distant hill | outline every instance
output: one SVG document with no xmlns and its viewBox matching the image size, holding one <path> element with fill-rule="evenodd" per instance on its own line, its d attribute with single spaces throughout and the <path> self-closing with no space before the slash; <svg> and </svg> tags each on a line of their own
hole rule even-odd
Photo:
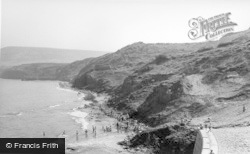
<svg viewBox="0 0 250 154">
<path fill-rule="evenodd" d="M 100 56 L 105 54 L 105 52 L 101 51 L 80 50 L 64 49 L 49 48 L 31 47 L 5 47 L 1 49 L 0 65 L 5 66 L 14 66 L 22 64 L 39 63 L 69 63 L 91 57 L 95 57 Z"/>
<path fill-rule="evenodd" d="M 80 70 L 88 64 L 93 58 L 86 58 L 86 59 L 73 62 L 74 63 L 40 63 L 24 64 L 16 66 L 10 67 L 0 67 L 0 74 L 1 78 L 12 79 L 33 80 L 52 80 L 71 81 L 78 74 Z"/>
</svg>

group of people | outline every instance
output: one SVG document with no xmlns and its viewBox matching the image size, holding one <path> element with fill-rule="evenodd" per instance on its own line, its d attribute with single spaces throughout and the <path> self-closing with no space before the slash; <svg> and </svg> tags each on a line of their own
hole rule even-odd
<svg viewBox="0 0 250 154">
<path fill-rule="evenodd" d="M 127 131 L 131 130 L 137 133 L 140 131 L 140 126 L 135 124 L 137 124 L 137 121 L 129 120 L 129 115 L 127 114 L 123 115 L 125 114 L 121 114 L 111 111 L 113 110 L 106 112 L 108 111 L 105 111 L 101 106 L 101 110 L 104 111 L 105 114 L 112 117 L 116 118 L 118 121 L 115 125 L 117 132 L 129 132 Z M 103 130 L 105 132 L 109 132 L 109 131 L 111 128 L 111 126 L 107 127 L 103 127 L 102 131 Z"/>
<path fill-rule="evenodd" d="M 105 126 L 107 127 L 102 126 L 102 129 L 104 133 L 107 132 L 112 132 L 112 128 L 111 125 L 109 126 Z"/>
<path fill-rule="evenodd" d="M 139 133 L 141 129 L 141 126 L 139 125 L 137 125 L 137 121 L 131 120 L 129 120 L 129 116 L 128 114 L 124 115 L 118 113 L 118 114 L 114 112 L 111 110 L 110 112 L 106 112 L 106 115 L 114 117 L 118 120 L 114 125 L 114 129 L 116 129 L 118 133 L 121 132 L 125 132 L 125 133 L 129 131 L 130 130 L 134 131 L 135 133 Z M 102 129 L 103 133 L 112 132 L 112 126 L 110 125 L 106 126 L 102 126 Z M 97 134 L 97 127 L 93 125 L 92 128 L 92 133 L 95 138 Z M 87 129 L 84 130 L 85 138 L 88 138 L 89 132 L 89 130 Z M 79 134 L 77 130 L 76 133 L 76 140 L 78 140 Z M 65 129 L 62 134 L 63 135 L 65 135 Z M 45 137 L 45 132 L 43 132 L 43 137 Z M 102 107 L 101 109 L 104 111 L 105 111 Z M 79 92 L 78 94 L 80 94 Z"/>
<path fill-rule="evenodd" d="M 207 121 L 204 122 L 204 128 L 202 124 L 201 123 L 199 128 L 201 129 L 205 128 L 206 130 L 208 128 L 210 132 L 212 128 L 211 120 L 212 119 L 208 118 Z"/>
</svg>

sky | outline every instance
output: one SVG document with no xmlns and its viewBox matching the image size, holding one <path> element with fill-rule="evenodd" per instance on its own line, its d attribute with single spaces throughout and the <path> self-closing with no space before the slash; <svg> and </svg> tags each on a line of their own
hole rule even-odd
<svg viewBox="0 0 250 154">
<path fill-rule="evenodd" d="M 238 24 L 235 28 L 235 31 L 247 30 L 250 26 L 249 14 L 250 16 L 250 1 L 248 0 L 164 0 L 2 0 L 1 9 L 1 47 L 14 46 L 47 47 L 69 49 L 96 50 L 114 52 L 123 47 L 134 42 L 155 43 L 181 43 L 203 41 L 203 39 L 193 40 L 189 39 L 188 32 L 190 29 L 187 22 L 192 18 L 196 18 L 200 16 L 206 19 L 220 14 L 230 12 L 232 13 L 230 17 L 232 21 Z"/>
</svg>

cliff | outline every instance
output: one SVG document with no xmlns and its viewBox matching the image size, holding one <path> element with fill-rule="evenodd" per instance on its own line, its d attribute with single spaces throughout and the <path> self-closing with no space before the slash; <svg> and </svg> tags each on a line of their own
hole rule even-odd
<svg viewBox="0 0 250 154">
<path fill-rule="evenodd" d="M 211 42 L 183 44 L 147 44 L 140 42 L 129 45 L 121 49 L 114 53 L 108 54 L 94 59 L 87 65 L 83 67 L 72 83 L 75 88 L 83 88 L 98 92 L 108 92 L 113 96 L 109 101 L 109 106 L 121 111 L 129 113 L 131 117 L 136 118 L 150 125 L 155 126 L 173 121 L 179 121 L 184 118 L 190 119 L 204 115 L 218 109 L 223 106 L 216 105 L 217 102 L 241 98 L 248 99 L 249 68 L 250 30 L 229 34 L 218 41 Z"/>
<path fill-rule="evenodd" d="M 131 140 L 132 145 L 136 143 L 145 144 L 148 134 L 156 135 L 163 138 L 163 145 L 173 147 L 183 147 L 187 153 L 193 146 L 194 142 L 194 138 L 189 140 L 189 136 L 194 136 L 195 133 L 188 128 L 183 128 L 178 126 L 158 128 L 167 124 L 185 123 L 187 125 L 197 125 L 210 115 L 217 119 L 212 121 L 215 127 L 239 125 L 245 124 L 249 120 L 250 115 L 234 113 L 236 106 L 239 110 L 244 102 L 246 107 L 250 108 L 249 100 L 250 94 L 249 86 L 250 82 L 249 72 L 250 66 L 250 30 L 249 30 L 226 35 L 218 41 L 198 43 L 189 43 L 171 44 L 167 43 L 147 44 L 140 42 L 126 46 L 114 53 L 110 53 L 96 58 L 91 58 L 68 64 L 30 64 L 13 67 L 2 72 L 2 76 L 8 78 L 35 79 L 48 79 L 70 81 L 74 88 L 91 90 L 99 93 L 103 92 L 112 95 L 107 104 L 108 106 L 124 113 L 128 113 L 130 117 L 156 128 L 148 132 L 144 132 Z M 170 133 L 162 135 L 162 131 Z M 229 115 L 228 111 L 233 112 Z M 179 140 L 183 137 L 184 141 Z M 178 131 L 174 131 L 175 127 Z M 172 149 L 164 149 L 167 151 Z"/>
</svg>

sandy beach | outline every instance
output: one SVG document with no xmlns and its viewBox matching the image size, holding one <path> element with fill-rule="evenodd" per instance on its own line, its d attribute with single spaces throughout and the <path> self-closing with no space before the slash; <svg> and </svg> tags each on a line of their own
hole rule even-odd
<svg viewBox="0 0 250 154">
<path fill-rule="evenodd" d="M 132 132 L 117 132 L 116 125 L 118 121 L 116 118 L 112 117 L 106 113 L 100 110 L 103 109 L 103 103 L 108 99 L 107 95 L 94 94 L 96 102 L 90 102 L 85 104 L 75 109 L 74 108 L 73 116 L 78 117 L 78 122 L 82 124 L 82 130 L 78 132 L 78 136 L 77 134 L 69 136 L 61 134 L 60 137 L 66 137 L 66 153 L 73 154 L 79 154 L 77 153 L 86 154 L 94 154 L 98 153 L 107 154 L 115 154 L 119 153 L 124 154 L 133 153 L 125 149 L 120 145 L 117 144 L 117 143 L 126 139 L 128 135 L 132 135 Z M 104 132 L 102 128 L 111 127 L 111 132 Z M 96 133 L 93 133 L 93 126 L 96 127 Z M 87 133 L 84 131 L 87 130 Z M 109 109 L 105 110 L 106 111 Z"/>
</svg>

